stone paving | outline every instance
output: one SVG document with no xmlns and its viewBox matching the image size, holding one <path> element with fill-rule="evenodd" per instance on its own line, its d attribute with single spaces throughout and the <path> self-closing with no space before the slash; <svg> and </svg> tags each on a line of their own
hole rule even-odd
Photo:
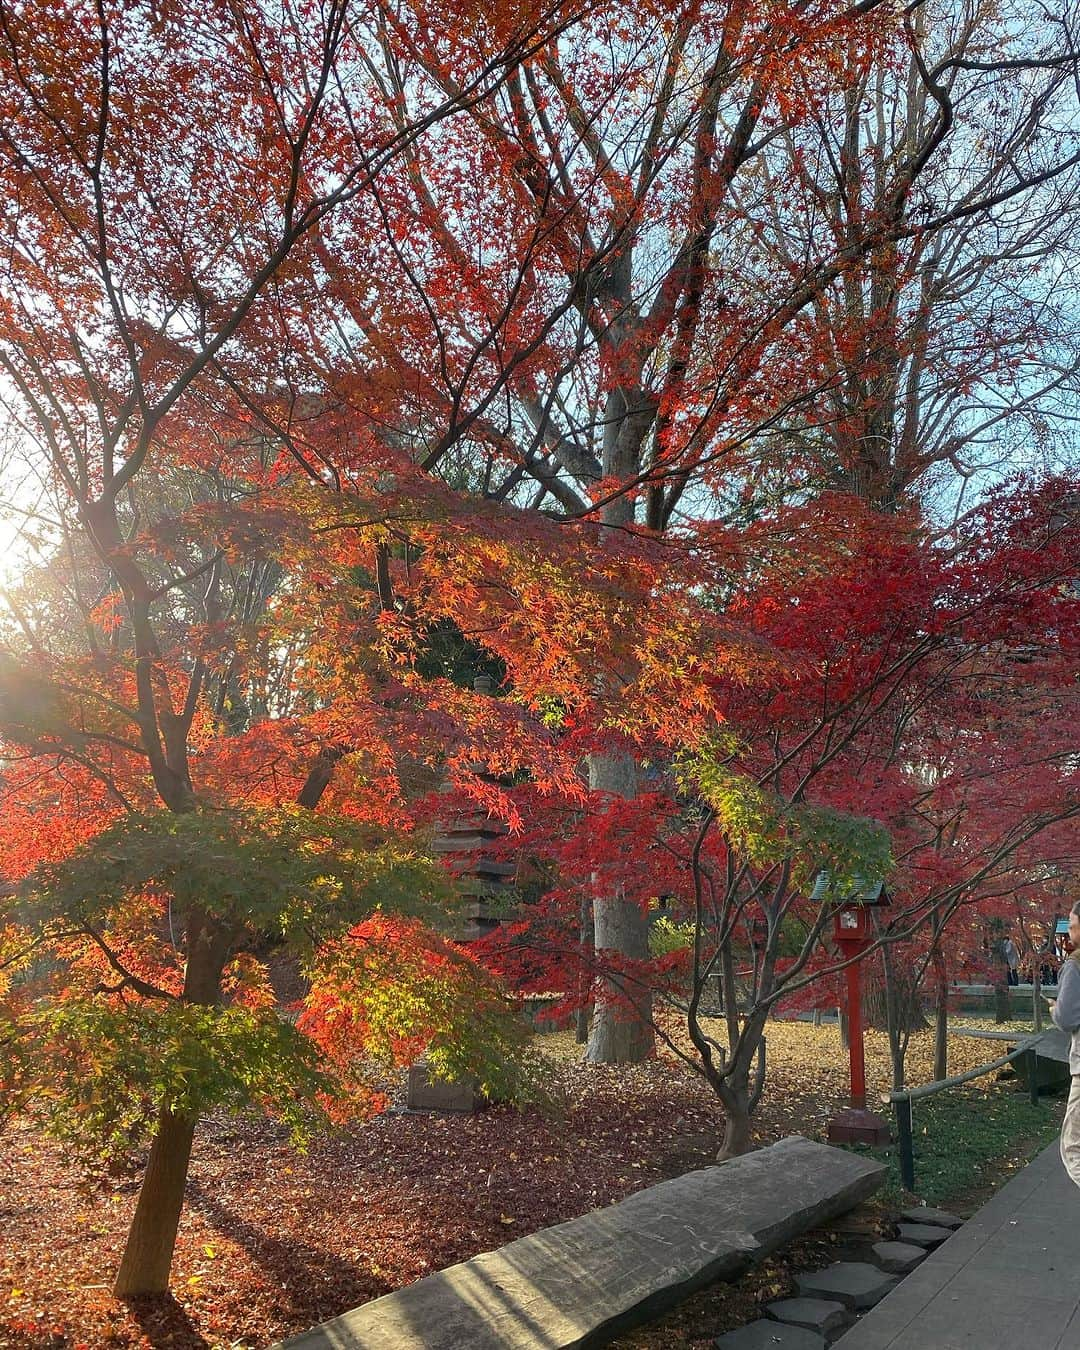
<svg viewBox="0 0 1080 1350">
<path fill-rule="evenodd" d="M 880 1303 L 834 1343 L 834 1350 L 992 1350 L 998 1347 L 1031 1346 L 1043 1350 L 1080 1350 L 1080 1190 L 1067 1179 L 1055 1143 L 1008 1183 L 978 1213 L 940 1245 Z"/>
<path fill-rule="evenodd" d="M 951 1236 L 952 1230 L 948 1228 L 921 1223 L 901 1223 L 898 1227 L 898 1241 L 928 1249 L 937 1247 Z"/>
<path fill-rule="evenodd" d="M 896 1277 L 889 1275 L 877 1266 L 864 1262 L 839 1262 L 819 1271 L 796 1275 L 796 1284 L 800 1296 L 836 1300 L 855 1312 L 871 1308 L 889 1293 L 897 1282 Z"/>
<path fill-rule="evenodd" d="M 713 1341 L 717 1350 L 755 1350 L 759 1347 L 787 1347 L 824 1350 L 860 1316 L 887 1297 L 902 1277 L 927 1259 L 926 1247 L 896 1241 L 873 1243 L 874 1263 L 862 1261 L 838 1261 L 820 1270 L 799 1273 L 794 1276 L 799 1296 L 770 1303 L 765 1307 L 765 1316 L 734 1331 L 722 1334 Z M 908 1227 L 949 1235 L 964 1221 L 945 1212 L 922 1207 L 903 1212 Z M 924 1222 L 933 1217 L 933 1226 Z"/>
<path fill-rule="evenodd" d="M 718 1350 L 827 1350 L 827 1342 L 821 1334 L 791 1325 L 785 1325 L 778 1322 L 760 1320 L 719 1337 L 715 1343 Z"/>
<path fill-rule="evenodd" d="M 922 1247 L 899 1241 L 883 1241 L 873 1245 L 872 1250 L 875 1259 L 884 1271 L 891 1274 L 906 1275 L 918 1266 L 926 1257 L 927 1253 Z"/>
<path fill-rule="evenodd" d="M 842 1302 L 805 1298 L 791 1298 L 773 1302 L 767 1305 L 765 1311 L 771 1319 L 816 1332 L 821 1335 L 834 1338 L 834 1334 L 846 1328 L 854 1318 Z"/>
</svg>

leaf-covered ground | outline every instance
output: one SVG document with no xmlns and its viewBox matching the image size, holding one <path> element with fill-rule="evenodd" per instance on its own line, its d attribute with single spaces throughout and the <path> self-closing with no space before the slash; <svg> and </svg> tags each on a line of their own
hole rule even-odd
<svg viewBox="0 0 1080 1350">
<path fill-rule="evenodd" d="M 134 1202 L 137 1177 L 99 1177 L 90 1185 L 53 1145 L 16 1124 L 0 1141 L 0 1350 L 98 1350 L 105 1347 L 259 1347 L 460 1259 L 589 1210 L 708 1160 L 719 1114 L 705 1087 L 666 1059 L 628 1071 L 581 1065 L 569 1034 L 541 1038 L 566 1105 L 555 1118 L 498 1107 L 469 1117 L 389 1114 L 314 1143 L 307 1155 L 297 1157 L 274 1126 L 212 1119 L 199 1130 L 174 1268 L 172 1301 L 133 1307 L 115 1301 L 107 1290 Z M 845 1096 L 846 1064 L 835 1028 L 783 1023 L 769 1028 L 769 1087 L 757 1122 L 759 1143 L 796 1131 L 815 1137 Z M 889 1087 L 885 1036 L 867 1034 L 868 1087 L 872 1099 Z M 995 1048 L 977 1040 L 952 1041 L 952 1072 L 992 1059 Z M 909 1082 L 931 1077 L 931 1037 L 916 1036 L 909 1058 Z"/>
</svg>

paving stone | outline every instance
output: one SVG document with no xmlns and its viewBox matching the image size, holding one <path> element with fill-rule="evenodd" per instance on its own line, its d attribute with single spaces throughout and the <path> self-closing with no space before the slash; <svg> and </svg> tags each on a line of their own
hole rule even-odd
<svg viewBox="0 0 1080 1350">
<path fill-rule="evenodd" d="M 792 1298 L 769 1303 L 765 1309 L 767 1315 L 778 1321 L 814 1331 L 827 1337 L 848 1325 L 852 1319 L 850 1313 L 844 1304 L 837 1301 L 807 1298 Z"/>
<path fill-rule="evenodd" d="M 930 1249 L 938 1246 L 952 1236 L 952 1230 L 934 1225 L 903 1223 L 898 1226 L 898 1238 L 900 1242 L 911 1244 Z"/>
<path fill-rule="evenodd" d="M 715 1338 L 714 1344 L 718 1350 L 827 1350 L 827 1343 L 821 1334 L 798 1327 L 785 1325 L 773 1320 L 759 1320 Z"/>
<path fill-rule="evenodd" d="M 927 1256 L 926 1249 L 912 1244 L 895 1241 L 885 1241 L 874 1244 L 872 1250 L 876 1260 L 883 1270 L 892 1274 L 905 1275 L 919 1265 Z"/>
<path fill-rule="evenodd" d="M 897 1280 L 869 1263 L 841 1262 L 820 1271 L 798 1275 L 796 1281 L 799 1294 L 804 1297 L 835 1300 L 856 1311 L 867 1309 L 874 1306 L 897 1284 Z"/>
<path fill-rule="evenodd" d="M 863 1202 L 882 1185 L 886 1168 L 872 1160 L 793 1135 L 771 1146 L 642 1190 L 618 1203 L 530 1235 L 447 1268 L 288 1340 L 290 1350 L 555 1350 L 595 1344 L 605 1335 L 652 1317 L 707 1283 L 732 1276 L 798 1235 Z"/>
<path fill-rule="evenodd" d="M 951 1229 L 957 1229 L 963 1225 L 964 1220 L 940 1209 L 924 1206 L 919 1206 L 902 1211 L 901 1220 L 908 1223 L 923 1224 Z"/>
</svg>

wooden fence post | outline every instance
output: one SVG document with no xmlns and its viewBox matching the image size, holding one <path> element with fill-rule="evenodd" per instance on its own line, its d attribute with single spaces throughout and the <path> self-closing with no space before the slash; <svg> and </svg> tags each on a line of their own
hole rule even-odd
<svg viewBox="0 0 1080 1350">
<path fill-rule="evenodd" d="M 897 1122 L 898 1151 L 902 1184 L 906 1190 L 914 1192 L 915 1183 L 911 1097 L 907 1094 L 896 1094 L 893 1099 Z"/>
</svg>

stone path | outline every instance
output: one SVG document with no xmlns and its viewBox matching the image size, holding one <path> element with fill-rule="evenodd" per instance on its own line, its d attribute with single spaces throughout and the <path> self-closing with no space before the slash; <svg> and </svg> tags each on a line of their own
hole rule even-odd
<svg viewBox="0 0 1080 1350">
<path fill-rule="evenodd" d="M 639 1192 L 617 1204 L 523 1238 L 422 1279 L 411 1286 L 364 1305 L 285 1343 L 292 1350 L 509 1350 L 562 1350 L 601 1342 L 605 1335 L 653 1316 L 714 1279 L 733 1276 L 799 1234 L 858 1205 L 881 1186 L 886 1168 L 870 1159 L 794 1136 L 716 1167 L 698 1170 Z M 759 1344 L 796 1350 L 818 1350 L 814 1332 L 796 1327 L 780 1342 L 781 1323 L 771 1322 L 773 1339 Z M 750 1350 L 756 1333 L 739 1343 Z"/>
<path fill-rule="evenodd" d="M 757 1346 L 791 1347 L 795 1350 L 824 1350 L 863 1313 L 877 1305 L 895 1289 L 901 1278 L 927 1259 L 927 1247 L 894 1240 L 872 1244 L 873 1261 L 838 1261 L 820 1270 L 795 1274 L 798 1296 L 767 1304 L 764 1317 L 714 1339 L 715 1350 L 756 1350 Z M 939 1210 L 920 1207 L 902 1212 L 901 1218 L 907 1226 L 942 1234 L 941 1241 L 962 1225 L 963 1220 Z"/>
<path fill-rule="evenodd" d="M 883 1300 L 833 1346 L 837 1350 L 987 1350 L 991 1347 L 1034 1346 L 1041 1350 L 1080 1350 L 1080 1190 L 1067 1179 L 1055 1143 L 1008 1183 L 980 1211 L 934 1251 Z"/>
</svg>

